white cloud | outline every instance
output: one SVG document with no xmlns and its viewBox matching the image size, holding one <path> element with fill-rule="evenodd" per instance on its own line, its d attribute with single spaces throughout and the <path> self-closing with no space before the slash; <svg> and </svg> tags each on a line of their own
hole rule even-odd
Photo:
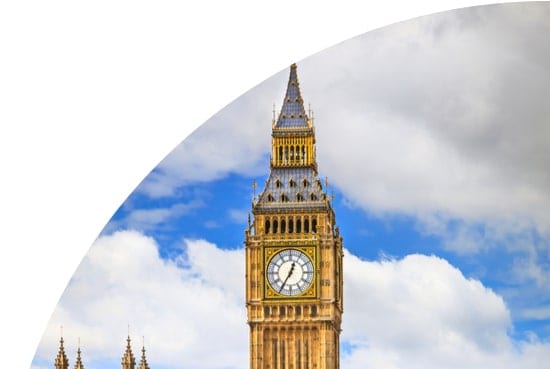
<svg viewBox="0 0 550 369">
<path fill-rule="evenodd" d="M 549 106 L 543 97 L 550 94 L 550 49 L 540 35 L 550 32 L 550 6 L 540 4 L 511 4 L 454 11 L 405 22 L 379 30 L 341 44 L 304 61 L 300 70 L 306 96 L 315 101 L 320 167 L 348 197 L 372 212 L 401 212 L 413 215 L 436 212 L 473 220 L 498 218 L 502 215 L 532 218 L 540 229 L 550 229 L 550 217 L 546 211 L 550 206 L 550 176 L 545 169 L 550 158 L 546 137 L 550 136 Z"/>
<path fill-rule="evenodd" d="M 80 337 L 86 369 L 116 367 L 124 350 L 127 323 L 133 338 L 133 355 L 140 356 L 141 335 L 145 336 L 148 360 L 152 367 L 181 368 L 246 368 L 248 364 L 248 333 L 244 303 L 244 250 L 223 250 L 204 240 L 185 240 L 181 255 L 175 260 L 160 260 L 155 241 L 136 232 L 124 231 L 99 238 L 85 257 L 62 297 L 54 313 L 38 349 L 34 365 L 38 367 L 44 362 L 52 362 L 57 352 L 60 325 L 64 326 L 66 350 L 70 360 L 74 362 L 76 338 Z M 434 256 L 410 255 L 400 260 L 364 261 L 346 252 L 344 263 L 345 307 L 342 342 L 348 347 L 342 355 L 342 366 L 350 369 L 374 367 L 395 368 L 462 368 L 466 367 L 541 368 L 535 364 L 550 358 L 550 344 L 538 341 L 513 342 L 508 334 L 512 327 L 509 313 L 502 298 L 476 280 L 466 278 L 445 260 Z"/>
<path fill-rule="evenodd" d="M 166 229 L 172 227 L 174 220 L 185 215 L 198 208 L 204 206 L 204 203 L 199 197 L 186 203 L 181 202 L 165 207 L 128 209 L 128 213 L 124 218 L 117 220 L 111 220 L 107 225 L 103 233 L 109 233 L 121 229 L 134 229 L 144 232 L 154 230 L 161 227 Z M 127 201 L 124 205 L 128 207 L 131 206 Z"/>
<path fill-rule="evenodd" d="M 549 161 L 550 109 L 545 97 L 550 95 L 550 48 L 544 36 L 550 32 L 550 5 L 542 3 L 522 3 L 469 8 L 427 16 L 380 29 L 334 46 L 299 63 L 299 75 L 304 98 L 312 103 L 315 110 L 319 168 L 350 200 L 369 211 L 381 214 L 397 212 L 426 217 L 436 212 L 446 217 L 478 221 L 508 217 L 529 219 L 541 233 L 550 234 L 550 174 L 546 168 Z M 173 151 L 139 189 L 152 196 L 171 196 L 178 186 L 191 182 L 212 180 L 234 173 L 258 176 L 266 174 L 272 103 L 281 104 L 289 71 L 283 71 L 246 93 L 213 117 Z"/>
<path fill-rule="evenodd" d="M 283 100 L 286 84 L 286 73 L 281 73 L 274 78 L 270 78 L 260 85 L 244 94 L 210 119 L 179 145 L 163 160 L 155 170 L 140 186 L 138 190 L 152 197 L 173 196 L 177 187 L 193 182 L 200 182 L 218 179 L 230 173 L 249 175 L 262 175 L 269 162 L 267 156 L 269 149 L 272 112 L 272 104 Z"/>
<path fill-rule="evenodd" d="M 197 240 L 186 240 L 181 258 L 174 261 L 160 259 L 155 241 L 136 232 L 124 231 L 99 238 L 86 255 L 63 295 L 53 315 L 37 352 L 37 359 L 53 361 L 57 352 L 60 328 L 63 324 L 68 357 L 74 363 L 76 337 L 80 337 L 86 369 L 105 367 L 100 362 L 107 360 L 114 362 L 113 367 L 119 367 L 118 362 L 124 350 L 128 323 L 133 341 L 134 356 L 140 355 L 141 335 L 145 336 L 148 360 L 152 367 L 243 368 L 247 361 L 247 330 L 242 291 L 244 276 L 242 265 L 244 256 L 242 250 L 232 251 L 222 250 L 205 241 Z M 211 347 L 217 347 L 218 355 L 211 355 Z"/>
<path fill-rule="evenodd" d="M 550 359 L 550 343 L 532 342 L 514 342 L 509 336 L 512 326 L 509 312 L 502 298 L 476 280 L 465 278 L 460 271 L 443 259 L 434 256 L 410 255 L 400 260 L 387 260 L 376 262 L 363 261 L 348 253 L 345 257 L 345 309 L 342 339 L 350 344 L 353 349 L 343 354 L 341 366 L 349 369 L 358 368 L 454 368 L 490 367 L 495 368 L 527 368 L 540 369 L 542 363 Z"/>
<path fill-rule="evenodd" d="M 545 35 L 550 34 L 550 4 L 539 2 L 506 4 L 463 9 L 422 17 L 383 28 L 346 41 L 299 62 L 298 71 L 304 100 L 311 101 L 315 114 L 319 170 L 344 196 L 347 202 L 379 217 L 404 214 L 417 218 L 419 229 L 442 240 L 446 249 L 461 254 L 475 254 L 499 248 L 504 254 L 525 256 L 508 277 L 516 284 L 531 279 L 542 281 L 548 272 L 550 241 L 550 172 L 547 168 L 550 161 L 550 107 L 546 97 L 550 95 L 550 47 Z M 189 182 L 212 180 L 228 174 L 266 175 L 272 103 L 281 104 L 289 72 L 283 71 L 242 96 L 202 126 L 161 163 L 160 167 L 140 188 L 152 196 L 171 195 L 176 188 Z M 536 245 L 528 242 L 530 233 L 536 234 Z M 534 247 L 539 250 L 534 254 L 528 250 Z M 523 272 L 520 264 L 530 266 Z"/>
</svg>

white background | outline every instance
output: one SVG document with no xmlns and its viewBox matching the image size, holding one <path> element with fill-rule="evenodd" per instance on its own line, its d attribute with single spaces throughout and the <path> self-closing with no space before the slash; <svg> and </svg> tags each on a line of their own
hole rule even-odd
<svg viewBox="0 0 550 369">
<path fill-rule="evenodd" d="M 195 128 L 242 93 L 290 64 L 343 40 L 376 28 L 403 20 L 444 10 L 485 3 L 481 1 L 393 1 L 361 3 L 350 1 L 329 2 L 287 1 L 256 2 L 240 1 L 206 1 L 189 6 L 176 2 L 96 1 L 85 4 L 68 1 L 3 3 L 0 7 L 0 165 L 2 173 L 0 197 L 0 262 L 2 293 L 1 336 L 2 357 L 4 367 L 28 367 L 52 311 L 82 257 L 116 209 L 156 164 Z"/>
</svg>

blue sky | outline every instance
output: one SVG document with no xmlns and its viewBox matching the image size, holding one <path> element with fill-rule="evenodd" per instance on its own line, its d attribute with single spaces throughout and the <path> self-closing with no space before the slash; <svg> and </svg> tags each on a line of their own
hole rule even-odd
<svg viewBox="0 0 550 369">
<path fill-rule="evenodd" d="M 550 50 L 544 38 L 550 27 L 550 8 L 544 3 L 474 8 L 428 16 L 380 29 L 330 48 L 297 63 L 302 95 L 314 111 L 320 175 L 328 177 L 345 249 L 345 303 L 342 363 L 348 368 L 378 366 L 402 368 L 415 361 L 419 367 L 512 367 L 540 368 L 539 362 L 550 359 L 550 192 L 550 176 L 546 168 L 550 155 L 547 142 L 549 136 Z M 87 344 L 90 369 L 109 362 L 116 367 L 123 348 L 128 323 L 138 355 L 140 338 L 144 334 L 150 363 L 156 367 L 247 368 L 247 329 L 244 315 L 242 242 L 252 197 L 252 181 L 257 180 L 260 191 L 268 173 L 272 104 L 281 105 L 289 70 L 285 70 L 252 89 L 218 113 L 181 144 L 138 186 L 109 222 L 73 277 L 53 316 L 33 365 L 45 367 L 56 349 L 60 322 Z M 210 345 L 226 349 L 206 360 L 197 359 Z M 84 297 L 89 306 L 76 303 Z"/>
</svg>

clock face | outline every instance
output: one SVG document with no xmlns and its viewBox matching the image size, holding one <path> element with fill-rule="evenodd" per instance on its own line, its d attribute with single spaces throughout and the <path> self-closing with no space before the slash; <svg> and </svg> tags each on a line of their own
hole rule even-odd
<svg viewBox="0 0 550 369">
<path fill-rule="evenodd" d="M 270 260 L 267 267 L 267 278 L 270 285 L 277 293 L 286 296 L 295 296 L 304 293 L 310 286 L 313 280 L 314 272 L 314 267 L 310 258 L 302 251 L 294 249 L 285 249 L 275 254 Z"/>
</svg>

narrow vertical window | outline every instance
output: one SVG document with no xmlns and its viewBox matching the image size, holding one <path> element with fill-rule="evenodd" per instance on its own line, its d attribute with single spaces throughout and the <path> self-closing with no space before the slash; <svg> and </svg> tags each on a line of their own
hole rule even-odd
<svg viewBox="0 0 550 369">
<path fill-rule="evenodd" d="M 289 233 L 293 233 L 294 229 L 294 221 L 292 217 L 290 219 L 289 217 L 289 222 L 288 226 L 289 230 Z"/>
<path fill-rule="evenodd" d="M 288 146 L 285 146 L 285 164 L 288 164 Z"/>
</svg>

